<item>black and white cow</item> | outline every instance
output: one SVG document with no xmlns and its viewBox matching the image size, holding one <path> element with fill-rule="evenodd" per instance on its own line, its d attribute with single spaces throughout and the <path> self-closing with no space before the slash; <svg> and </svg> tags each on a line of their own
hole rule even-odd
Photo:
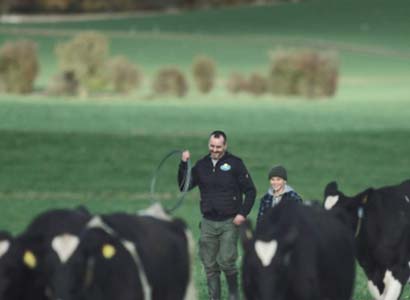
<svg viewBox="0 0 410 300">
<path fill-rule="evenodd" d="M 103 300 L 108 299 L 135 300 L 141 299 L 166 300 L 196 300 L 196 295 L 191 270 L 192 240 L 184 223 L 179 220 L 163 220 L 150 216 L 138 216 L 133 214 L 119 213 L 97 216 L 90 221 L 82 235 L 80 243 L 72 256 L 67 262 L 55 275 L 52 286 L 54 299 L 69 300 L 77 299 L 84 300 Z"/>
<path fill-rule="evenodd" d="M 8 278 L 6 272 L 5 272 L 11 259 L 11 252 L 10 250 L 14 241 L 14 239 L 12 235 L 8 232 L 4 231 L 0 231 L 0 300 L 4 299 L 3 298 L 2 296 L 5 289 L 8 283 Z"/>
<path fill-rule="evenodd" d="M 370 188 L 352 197 L 347 196 L 339 190 L 336 182 L 331 182 L 326 186 L 324 194 L 324 205 L 326 209 L 347 214 L 348 224 L 354 233 L 356 240 L 356 255 L 359 263 L 367 275 L 368 281 L 368 288 L 372 296 L 378 300 L 394 300 L 399 299 L 404 285 L 410 277 L 410 269 L 409 265 L 410 257 L 410 179 L 398 185 L 384 187 L 376 189 Z"/>
<path fill-rule="evenodd" d="M 13 239 L 12 243 L 9 249 L 7 263 L 3 266 L 2 271 L 3 275 L 7 280 L 2 292 L 0 299 L 15 300 L 44 300 L 48 299 L 47 292 L 48 283 L 56 268 L 69 257 L 74 250 L 79 241 L 78 236 L 91 217 L 91 216 L 85 208 L 81 207 L 74 209 L 55 209 L 44 212 L 35 218 L 29 225 L 24 232 Z M 66 242 L 68 239 L 72 244 Z"/>
<path fill-rule="evenodd" d="M 353 238 L 346 226 L 338 219 L 318 205 L 311 205 L 301 204 L 290 201 L 283 201 L 274 207 L 270 208 L 253 233 L 251 229 L 249 223 L 241 228 L 241 238 L 244 250 L 242 270 L 244 292 L 248 300 L 350 300 L 352 295 L 355 275 L 355 267 Z"/>
</svg>

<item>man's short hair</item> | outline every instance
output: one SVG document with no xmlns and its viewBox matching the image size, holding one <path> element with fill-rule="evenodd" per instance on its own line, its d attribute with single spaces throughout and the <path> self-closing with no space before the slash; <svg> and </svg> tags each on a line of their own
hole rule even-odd
<svg viewBox="0 0 410 300">
<path fill-rule="evenodd" d="M 211 138 L 212 136 L 216 138 L 218 138 L 223 137 L 224 139 L 224 143 L 225 145 L 227 141 L 227 137 L 226 135 L 223 131 L 219 130 L 214 130 L 216 131 L 213 131 L 210 135 Z"/>
</svg>

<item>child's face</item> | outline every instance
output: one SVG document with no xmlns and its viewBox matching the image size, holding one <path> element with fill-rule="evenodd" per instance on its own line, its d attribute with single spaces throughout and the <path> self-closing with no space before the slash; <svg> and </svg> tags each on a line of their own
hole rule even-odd
<svg viewBox="0 0 410 300">
<path fill-rule="evenodd" d="M 270 179 L 270 183 L 272 188 L 275 192 L 282 191 L 284 188 L 286 184 L 286 182 L 283 178 L 274 176 Z"/>
</svg>

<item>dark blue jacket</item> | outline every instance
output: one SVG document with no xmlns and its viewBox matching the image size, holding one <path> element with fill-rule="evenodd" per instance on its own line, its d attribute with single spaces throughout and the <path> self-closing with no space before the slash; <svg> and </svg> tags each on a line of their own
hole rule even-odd
<svg viewBox="0 0 410 300">
<path fill-rule="evenodd" d="M 237 213 L 246 217 L 250 212 L 255 200 L 256 194 L 256 189 L 252 180 L 242 160 L 238 157 L 226 152 L 224 156 L 219 160 L 214 167 L 209 154 L 197 161 L 192 170 L 192 175 L 189 187 L 190 190 L 198 185 L 200 192 L 200 208 L 204 217 L 210 220 L 219 221 L 234 217 Z M 179 185 L 182 186 L 185 176 L 187 168 L 187 163 L 181 162 L 179 167 L 178 178 Z"/>
<path fill-rule="evenodd" d="M 261 199 L 257 218 L 257 224 L 259 224 L 261 220 L 262 217 L 268 208 L 272 208 L 271 207 L 276 205 L 277 204 L 273 204 L 273 195 L 271 192 L 267 192 Z M 302 202 L 302 198 L 292 189 L 288 186 L 289 190 L 290 191 L 286 191 L 282 196 L 281 201 L 291 201 Z"/>
</svg>

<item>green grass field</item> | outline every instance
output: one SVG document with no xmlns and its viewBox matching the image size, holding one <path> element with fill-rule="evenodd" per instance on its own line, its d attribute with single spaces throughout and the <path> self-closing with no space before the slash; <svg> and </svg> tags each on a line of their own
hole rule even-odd
<svg viewBox="0 0 410 300">
<path fill-rule="evenodd" d="M 261 6 L 188 12 L 172 15 L 138 17 L 120 20 L 51 24 L 0 25 L 0 42 L 23 37 L 35 39 L 39 44 L 41 71 L 36 87 L 38 91 L 30 96 L 0 95 L 0 228 L 19 233 L 33 216 L 46 209 L 54 207 L 70 207 L 85 203 L 93 212 L 132 211 L 146 207 L 150 203 L 149 186 L 152 175 L 161 158 L 172 149 L 190 149 L 195 160 L 207 152 L 207 135 L 213 129 L 224 129 L 229 135 L 229 150 L 243 158 L 253 177 L 260 198 L 267 188 L 267 172 L 273 164 L 282 163 L 288 168 L 290 184 L 306 199 L 322 200 L 323 187 L 331 180 L 337 180 L 342 190 L 351 195 L 368 187 L 394 184 L 410 177 L 410 67 L 410 21 L 405 12 L 410 6 L 406 0 L 396 0 L 394 4 L 380 0 L 344 1 L 325 0 L 275 6 Z M 145 89 L 125 97 L 106 95 L 89 99 L 61 98 L 47 98 L 41 92 L 50 77 L 58 71 L 53 51 L 54 45 L 82 29 L 102 30 L 110 36 L 113 54 L 125 54 L 141 66 L 146 76 Z M 267 70 L 268 52 L 280 46 L 313 47 L 338 50 L 341 61 L 341 73 L 339 89 L 335 98 L 316 101 L 267 95 L 257 98 L 242 94 L 234 96 L 223 90 L 223 79 L 232 71 Z M 193 57 L 201 52 L 218 60 L 218 88 L 205 97 L 192 90 L 184 100 L 171 98 L 144 100 L 150 76 L 163 65 L 178 64 L 188 71 Z M 185 219 L 197 238 L 199 218 L 198 191 L 192 191 L 175 215 Z M 177 195 L 174 180 L 177 162 L 176 158 L 164 167 L 158 193 Z M 365 279 L 359 268 L 354 299 L 370 300 Z M 206 299 L 204 274 L 198 260 L 195 275 L 202 299 Z M 51 30 L 47 35 L 36 33 L 34 29 Z M 258 203 L 249 217 L 254 221 Z M 410 299 L 410 294 L 407 290 L 401 298 Z M 318 18 L 318 9 L 324 13 Z"/>
</svg>

